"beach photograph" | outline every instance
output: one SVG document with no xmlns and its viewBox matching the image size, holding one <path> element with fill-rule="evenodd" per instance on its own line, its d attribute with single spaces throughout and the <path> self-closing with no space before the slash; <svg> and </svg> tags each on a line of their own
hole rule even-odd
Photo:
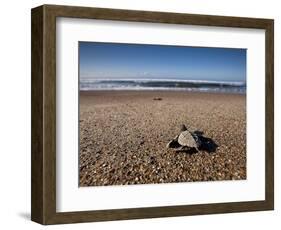
<svg viewBox="0 0 281 230">
<path fill-rule="evenodd" d="M 88 42 L 80 41 L 78 45 L 79 53 L 79 186 L 101 186 L 196 182 L 208 181 L 247 180 L 246 167 L 246 63 L 247 49 L 216 47 L 198 47 L 167 45 Z"/>
</svg>

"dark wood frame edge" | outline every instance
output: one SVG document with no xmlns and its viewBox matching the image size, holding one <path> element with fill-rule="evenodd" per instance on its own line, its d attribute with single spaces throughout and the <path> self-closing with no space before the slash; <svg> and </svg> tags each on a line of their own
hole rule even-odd
<svg viewBox="0 0 281 230">
<path fill-rule="evenodd" d="M 274 21 L 269 19 L 248 18 L 202 15 L 156 12 L 138 11 L 82 7 L 50 5 L 44 5 L 32 9 L 32 21 L 32 49 L 32 93 L 31 97 L 32 103 L 32 124 L 31 185 L 31 220 L 43 224 L 54 224 L 99 221 L 166 217 L 205 214 L 226 213 L 250 211 L 273 210 L 274 206 L 274 77 L 273 73 L 274 67 Z M 266 164 L 266 176 L 265 189 L 266 199 L 262 201 L 257 201 L 226 203 L 157 207 L 124 209 L 96 211 L 66 212 L 56 213 L 56 17 L 68 17 L 147 22 L 198 25 L 265 29 L 266 33 Z"/>
</svg>

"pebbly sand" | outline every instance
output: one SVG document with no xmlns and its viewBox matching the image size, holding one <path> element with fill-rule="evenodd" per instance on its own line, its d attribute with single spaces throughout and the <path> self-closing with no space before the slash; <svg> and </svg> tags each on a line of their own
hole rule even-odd
<svg viewBox="0 0 281 230">
<path fill-rule="evenodd" d="M 91 92 L 80 92 L 80 177 L 79 186 L 119 185 L 132 184 L 168 183 L 177 182 L 200 181 L 233 180 L 246 179 L 246 95 L 162 91 L 93 91 Z M 187 125 L 191 131 L 203 132 L 202 137 L 205 143 L 199 152 L 176 152 L 172 149 L 166 148 L 166 144 L 179 133 L 181 123 Z"/>
</svg>

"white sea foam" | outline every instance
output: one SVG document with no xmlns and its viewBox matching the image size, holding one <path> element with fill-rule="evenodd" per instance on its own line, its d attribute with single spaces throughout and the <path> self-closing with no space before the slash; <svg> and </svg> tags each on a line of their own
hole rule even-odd
<svg viewBox="0 0 281 230">
<path fill-rule="evenodd" d="M 186 91 L 213 92 L 219 92 L 242 93 L 246 93 L 246 86 L 245 82 L 221 81 L 194 80 L 168 79 L 100 79 L 80 78 L 80 90 L 84 91 L 97 90 L 163 90 Z"/>
</svg>

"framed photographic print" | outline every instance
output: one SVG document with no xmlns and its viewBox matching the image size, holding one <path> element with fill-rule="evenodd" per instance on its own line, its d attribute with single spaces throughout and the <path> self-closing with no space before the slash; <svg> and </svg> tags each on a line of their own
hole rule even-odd
<svg viewBox="0 0 281 230">
<path fill-rule="evenodd" d="M 32 211 L 31 219 L 42 224 L 52 224 L 177 216 L 267 210 L 274 210 L 274 130 L 273 19 L 264 19 L 139 11 L 66 6 L 44 5 L 32 10 Z"/>
</svg>

